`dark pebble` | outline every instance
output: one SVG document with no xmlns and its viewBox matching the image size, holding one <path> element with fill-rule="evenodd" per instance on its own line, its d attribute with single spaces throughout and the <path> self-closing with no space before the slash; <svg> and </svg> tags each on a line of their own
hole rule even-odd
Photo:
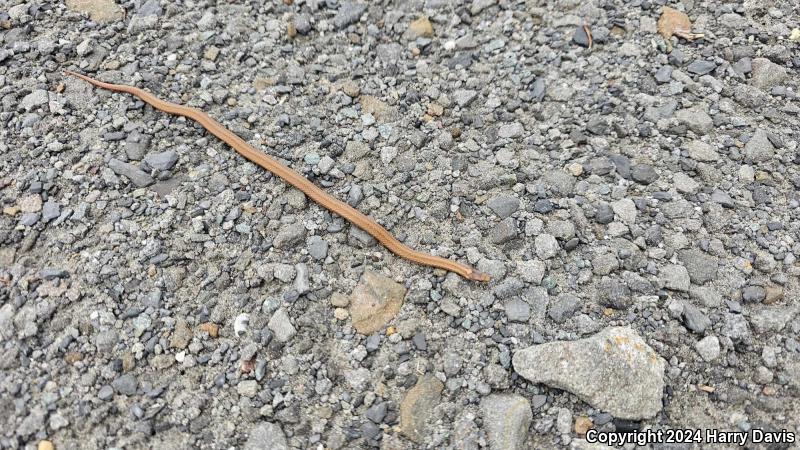
<svg viewBox="0 0 800 450">
<path fill-rule="evenodd" d="M 584 27 L 579 25 L 575 30 L 573 37 L 573 42 L 581 46 L 588 48 L 589 44 L 589 38 L 587 34 L 584 29 Z"/>
</svg>

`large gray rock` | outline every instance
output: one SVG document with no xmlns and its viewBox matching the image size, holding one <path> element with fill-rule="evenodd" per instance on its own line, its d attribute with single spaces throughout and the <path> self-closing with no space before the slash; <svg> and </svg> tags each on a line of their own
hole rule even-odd
<svg viewBox="0 0 800 450">
<path fill-rule="evenodd" d="M 719 159 L 719 155 L 713 147 L 707 143 L 699 140 L 695 140 L 685 145 L 689 156 L 689 157 L 697 161 L 706 162 L 716 161 Z"/>
<path fill-rule="evenodd" d="M 282 249 L 291 247 L 299 243 L 305 239 L 306 235 L 306 230 L 304 226 L 296 224 L 291 224 L 283 227 L 275 236 L 273 242 L 273 246 L 278 249 Z"/>
<path fill-rule="evenodd" d="M 752 79 L 751 81 L 753 85 L 763 90 L 767 90 L 780 83 L 788 76 L 785 68 L 772 62 L 768 59 L 764 58 L 755 58 L 752 62 Z"/>
<path fill-rule="evenodd" d="M 256 426 L 250 430 L 248 438 L 244 446 L 244 450 L 261 450 L 265 449 L 274 450 L 289 450 L 285 435 L 283 431 L 279 425 L 274 423 L 267 422 Z"/>
<path fill-rule="evenodd" d="M 114 173 L 127 177 L 132 183 L 138 187 L 144 187 L 153 184 L 154 180 L 150 175 L 131 164 L 115 159 L 111 159 L 108 164 Z"/>
<path fill-rule="evenodd" d="M 669 264 L 659 269 L 659 276 L 667 289 L 678 291 L 687 292 L 690 286 L 690 276 L 686 268 L 680 265 Z"/>
<path fill-rule="evenodd" d="M 508 195 L 499 195 L 491 199 L 486 203 L 489 207 L 496 215 L 502 219 L 507 218 L 519 209 L 520 203 L 518 199 L 514 196 Z"/>
<path fill-rule="evenodd" d="M 144 157 L 144 161 L 152 168 L 163 171 L 170 170 L 178 162 L 178 154 L 172 150 L 156 153 L 151 153 Z"/>
<path fill-rule="evenodd" d="M 698 135 L 704 135 L 711 131 L 714 127 L 713 119 L 704 110 L 698 107 L 679 110 L 675 115 L 678 120 Z"/>
<path fill-rule="evenodd" d="M 419 443 L 423 441 L 430 433 L 431 424 L 430 419 L 434 409 L 439 403 L 444 386 L 442 382 L 432 375 L 428 374 L 419 379 L 418 383 L 406 393 L 400 405 L 399 413 L 400 423 L 402 434 L 412 441 Z"/>
<path fill-rule="evenodd" d="M 682 250 L 678 254 L 678 258 L 687 269 L 691 282 L 697 284 L 703 284 L 717 278 L 718 266 L 718 258 L 698 249 Z"/>
<path fill-rule="evenodd" d="M 800 304 L 790 304 L 785 306 L 771 305 L 759 305 L 754 307 L 750 313 L 749 320 L 756 333 L 778 333 L 784 329 L 800 311 Z"/>
<path fill-rule="evenodd" d="M 766 132 L 762 129 L 758 129 L 744 147 L 745 156 L 755 162 L 765 162 L 771 160 L 774 155 L 774 148 L 772 144 L 769 140 Z"/>
<path fill-rule="evenodd" d="M 41 89 L 37 89 L 32 92 L 23 98 L 19 105 L 27 111 L 29 111 L 39 106 L 43 105 L 47 103 L 49 98 L 47 91 Z"/>
<path fill-rule="evenodd" d="M 292 324 L 287 312 L 284 308 L 279 308 L 273 315 L 268 323 L 268 327 L 274 334 L 276 339 L 281 342 L 287 342 L 295 335 L 296 331 L 295 327 Z"/>
<path fill-rule="evenodd" d="M 522 448 L 528 433 L 528 429 L 532 420 L 532 415 L 530 403 L 526 398 L 515 394 L 493 394 L 484 398 L 481 402 L 481 409 L 483 417 L 484 427 L 488 436 L 490 449 L 495 450 L 514 450 Z"/>
<path fill-rule="evenodd" d="M 617 418 L 636 420 L 653 417 L 661 410 L 664 379 L 665 361 L 630 327 L 610 327 L 589 338 L 573 341 L 559 341 L 533 346 L 517 352 L 512 359 L 515 371 L 528 380 L 571 392 L 594 407 L 607 411 Z"/>
<path fill-rule="evenodd" d="M 349 25 L 357 22 L 365 11 L 367 7 L 365 3 L 351 2 L 346 2 L 341 4 L 333 20 L 334 24 L 337 29 L 343 29 Z"/>
</svg>

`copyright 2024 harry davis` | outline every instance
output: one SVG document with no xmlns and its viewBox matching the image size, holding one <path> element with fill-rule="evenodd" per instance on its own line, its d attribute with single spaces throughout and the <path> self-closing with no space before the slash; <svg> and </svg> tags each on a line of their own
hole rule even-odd
<svg viewBox="0 0 800 450">
<path fill-rule="evenodd" d="M 743 446 L 750 444 L 791 444 L 797 442 L 796 432 L 784 429 L 780 431 L 768 431 L 756 428 L 751 429 L 747 432 L 739 431 L 725 431 L 710 428 L 708 429 L 657 429 L 637 430 L 621 432 L 605 432 L 592 429 L 586 433 L 586 441 L 590 443 L 599 443 L 614 447 L 621 447 L 627 444 L 642 446 L 649 444 L 729 444 Z"/>
</svg>

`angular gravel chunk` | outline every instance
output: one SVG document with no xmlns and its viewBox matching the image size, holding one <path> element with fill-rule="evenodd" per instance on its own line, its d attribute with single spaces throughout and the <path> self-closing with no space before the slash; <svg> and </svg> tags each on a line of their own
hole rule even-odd
<svg viewBox="0 0 800 450">
<path fill-rule="evenodd" d="M 514 370 L 533 383 L 543 383 L 555 388 L 566 390 L 576 395 L 594 407 L 608 411 L 617 418 L 637 420 L 655 416 L 662 408 L 665 362 L 635 331 L 627 327 L 611 327 L 588 338 L 569 342 L 558 341 L 529 347 L 516 353 L 513 359 Z"/>
</svg>

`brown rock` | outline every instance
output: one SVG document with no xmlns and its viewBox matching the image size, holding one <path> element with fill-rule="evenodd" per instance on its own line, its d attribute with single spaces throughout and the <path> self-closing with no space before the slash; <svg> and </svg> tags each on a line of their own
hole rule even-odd
<svg viewBox="0 0 800 450">
<path fill-rule="evenodd" d="M 260 92 L 265 90 L 269 87 L 273 86 L 277 84 L 277 80 L 272 77 L 256 77 L 253 82 L 253 86 L 256 90 Z M 256 210 L 254 207 L 252 212 L 255 212 Z"/>
<path fill-rule="evenodd" d="M 67 363 L 72 364 L 82 360 L 82 354 L 78 352 L 69 352 L 65 354 L 64 358 Z"/>
<path fill-rule="evenodd" d="M 346 296 L 337 292 L 332 294 L 331 299 L 331 304 L 336 307 L 343 308 L 349 306 L 350 299 Z"/>
<path fill-rule="evenodd" d="M 410 23 L 408 28 L 404 34 L 404 38 L 412 40 L 422 37 L 426 37 L 428 38 L 433 37 L 434 31 L 432 26 L 428 18 L 423 16 Z"/>
<path fill-rule="evenodd" d="M 19 202 L 19 207 L 22 212 L 27 213 L 33 213 L 37 212 L 41 210 L 43 205 L 41 196 L 37 194 L 32 194 L 21 198 Z"/>
<path fill-rule="evenodd" d="M 683 33 L 690 33 L 692 26 L 690 19 L 686 14 L 670 7 L 663 7 L 662 14 L 659 19 L 658 24 L 658 32 L 666 39 L 670 39 L 674 34 Z"/>
<path fill-rule="evenodd" d="M 342 84 L 342 91 L 347 95 L 352 98 L 357 98 L 360 94 L 360 88 L 358 84 L 352 80 L 348 80 Z"/>
<path fill-rule="evenodd" d="M 184 349 L 187 347 L 193 336 L 193 332 L 184 319 L 178 319 L 176 323 L 175 327 L 170 338 L 170 347 Z"/>
<path fill-rule="evenodd" d="M 576 434 L 581 435 L 585 435 L 593 426 L 593 421 L 588 417 L 582 416 L 576 417 L 574 428 Z"/>
<path fill-rule="evenodd" d="M 220 49 L 215 46 L 211 46 L 207 47 L 204 52 L 204 58 L 210 61 L 215 61 L 220 53 Z"/>
<path fill-rule="evenodd" d="M 123 372 L 127 373 L 134 368 L 136 363 L 134 355 L 129 351 L 123 354 L 121 359 L 122 363 Z"/>
<path fill-rule="evenodd" d="M 409 439 L 418 443 L 422 441 L 427 434 L 427 428 L 432 411 L 439 402 L 442 391 L 444 387 L 443 383 L 433 376 L 429 374 L 422 377 L 415 386 L 407 392 L 400 406 L 400 420 L 401 432 Z"/>
<path fill-rule="evenodd" d="M 405 294 L 405 288 L 401 285 L 388 278 L 370 271 L 365 271 L 359 284 L 352 292 L 350 306 L 350 314 L 352 318 L 354 328 L 361 334 L 368 335 L 378 331 L 398 313 L 402 305 Z"/>
<path fill-rule="evenodd" d="M 438 104 L 434 103 L 430 103 L 427 110 L 427 114 L 437 117 L 442 115 L 444 110 L 442 106 Z"/>
<path fill-rule="evenodd" d="M 782 287 L 776 286 L 769 286 L 765 288 L 766 293 L 765 298 L 762 303 L 769 304 L 775 303 L 781 300 L 784 296 L 784 292 Z"/>
<path fill-rule="evenodd" d="M 199 328 L 200 330 L 205 332 L 212 338 L 217 338 L 219 335 L 219 325 L 212 322 L 207 322 L 200 325 Z"/>
<path fill-rule="evenodd" d="M 43 440 L 38 443 L 37 450 L 54 450 L 54 445 L 51 441 L 45 440 Z"/>
<path fill-rule="evenodd" d="M 118 20 L 124 18 L 124 9 L 112 0 L 66 0 L 66 4 L 68 8 L 81 12 L 88 13 L 93 21 L 100 23 L 108 22 Z"/>
<path fill-rule="evenodd" d="M 374 118 L 380 121 L 387 121 L 396 115 L 395 109 L 376 97 L 368 95 L 363 95 L 358 98 L 363 112 L 372 114 Z"/>
</svg>

